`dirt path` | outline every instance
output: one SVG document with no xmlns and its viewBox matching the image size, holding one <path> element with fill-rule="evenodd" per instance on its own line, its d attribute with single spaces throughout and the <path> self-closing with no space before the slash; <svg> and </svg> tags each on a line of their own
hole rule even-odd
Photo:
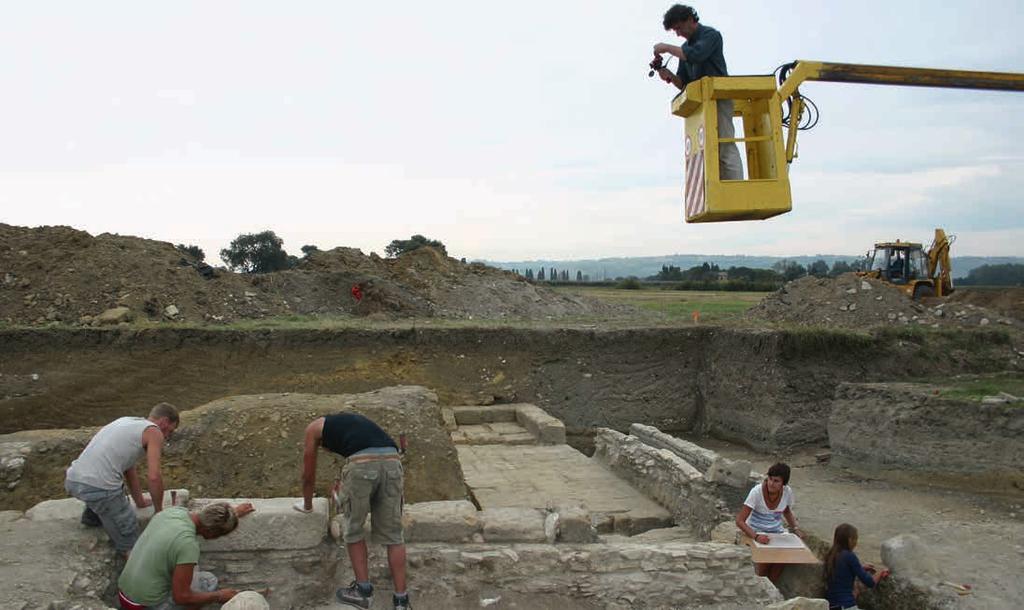
<svg viewBox="0 0 1024 610">
<path fill-rule="evenodd" d="M 1019 578 L 1024 557 L 1024 495 L 999 497 L 977 495 L 930 485 L 912 487 L 879 479 L 866 478 L 842 469 L 816 464 L 813 450 L 783 457 L 794 468 L 791 481 L 795 497 L 795 511 L 804 529 L 822 539 L 831 541 L 833 528 L 844 521 L 853 524 L 859 529 L 860 540 L 857 552 L 864 562 L 881 563 L 880 546 L 883 541 L 899 534 L 915 534 L 929 546 L 943 573 L 943 580 L 973 585 L 974 593 L 960 598 L 960 608 L 995 610 L 1024 607 L 1024 579 Z M 776 459 L 732 444 L 704 439 L 694 439 L 726 456 L 751 460 L 762 473 Z"/>
</svg>

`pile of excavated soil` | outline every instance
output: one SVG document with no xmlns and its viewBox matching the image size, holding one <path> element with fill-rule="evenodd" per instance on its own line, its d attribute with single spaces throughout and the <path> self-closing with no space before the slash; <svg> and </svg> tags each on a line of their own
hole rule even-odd
<svg viewBox="0 0 1024 610">
<path fill-rule="evenodd" d="M 960 301 L 933 298 L 922 302 L 915 302 L 899 289 L 882 281 L 850 273 L 834 278 L 822 278 L 807 276 L 787 283 L 779 290 L 769 295 L 747 312 L 747 318 L 807 326 L 820 326 L 856 329 L 883 326 L 971 327 L 1002 326 L 1024 327 L 1024 323 L 983 307 Z"/>
<path fill-rule="evenodd" d="M 995 288 L 960 288 L 950 297 L 950 301 L 960 306 L 967 304 L 983 307 L 997 312 L 1003 315 L 1024 321 L 1024 287 L 1007 287 Z"/>
<path fill-rule="evenodd" d="M 0 323 L 37 325 L 55 322 L 92 325 L 133 320 L 207 322 L 223 322 L 295 314 L 307 315 L 412 317 L 416 316 L 464 319 L 536 318 L 578 316 L 605 316 L 625 309 L 590 299 L 568 296 L 528 283 L 512 273 L 478 264 L 466 264 L 426 247 L 391 260 L 347 247 L 313 253 L 292 270 L 265 274 L 239 274 L 206 266 L 166 242 L 108 234 L 96 236 L 67 227 L 26 228 L 0 224 Z M 358 284 L 364 297 L 358 302 L 352 293 L 352 286 Z"/>
</svg>

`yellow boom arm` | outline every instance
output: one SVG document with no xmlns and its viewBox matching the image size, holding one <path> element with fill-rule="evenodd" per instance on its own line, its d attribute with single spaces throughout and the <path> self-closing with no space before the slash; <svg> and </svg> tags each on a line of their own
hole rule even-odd
<svg viewBox="0 0 1024 610">
<path fill-rule="evenodd" d="M 783 100 L 791 100 L 791 119 L 786 141 L 786 154 L 788 163 L 796 156 L 796 130 L 804 105 L 798 89 L 804 81 L 818 81 L 907 86 L 972 89 L 1014 91 L 1024 91 L 1024 74 L 996 72 L 867 65 L 799 60 L 788 66 L 791 70 L 778 89 L 778 95 Z"/>
</svg>

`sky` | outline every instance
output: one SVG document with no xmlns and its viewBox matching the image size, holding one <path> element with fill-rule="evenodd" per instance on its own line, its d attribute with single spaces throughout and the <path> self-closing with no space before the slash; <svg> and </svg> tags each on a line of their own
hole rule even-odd
<svg viewBox="0 0 1024 610">
<path fill-rule="evenodd" d="M 110 232 L 201 246 L 211 261 L 238 234 L 273 229 L 293 255 L 304 245 L 347 246 L 380 253 L 391 240 L 422 234 L 445 243 L 451 256 L 490 260 L 573 259 L 682 253 L 779 255 L 864 253 L 874 242 L 898 238 L 929 243 L 935 226 L 957 235 L 953 255 L 1024 255 L 1024 120 L 1024 94 L 808 82 L 800 89 L 821 108 L 820 125 L 800 135 L 799 158 L 790 169 L 794 211 L 767 221 L 691 224 L 682 222 L 683 120 L 669 114 L 674 88 L 646 74 L 654 42 L 682 42 L 660 25 L 667 1 L 367 2 L 97 2 L 9 2 L 0 7 L 0 222 L 23 226 L 68 225 L 96 234 Z M 767 74 L 792 59 L 1024 72 L 1024 13 L 1013 0 L 993 0 L 949 9 L 926 1 L 768 2 L 718 0 L 695 4 L 704 23 L 722 31 L 730 74 Z"/>
</svg>

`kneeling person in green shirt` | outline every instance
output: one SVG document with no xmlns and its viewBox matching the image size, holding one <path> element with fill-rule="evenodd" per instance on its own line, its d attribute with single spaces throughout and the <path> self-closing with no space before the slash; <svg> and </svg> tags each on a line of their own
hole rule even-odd
<svg viewBox="0 0 1024 610">
<path fill-rule="evenodd" d="M 239 518 L 254 511 L 252 504 L 246 503 L 234 507 L 226 503 L 214 503 L 197 512 L 189 512 L 180 507 L 167 508 L 154 516 L 138 540 L 118 580 L 118 600 L 123 610 L 198 608 L 208 603 L 226 603 L 239 592 L 233 589 L 217 589 L 217 579 L 212 573 L 195 570 L 200 554 L 199 538 L 212 539 L 227 535 L 237 527 Z"/>
</svg>

